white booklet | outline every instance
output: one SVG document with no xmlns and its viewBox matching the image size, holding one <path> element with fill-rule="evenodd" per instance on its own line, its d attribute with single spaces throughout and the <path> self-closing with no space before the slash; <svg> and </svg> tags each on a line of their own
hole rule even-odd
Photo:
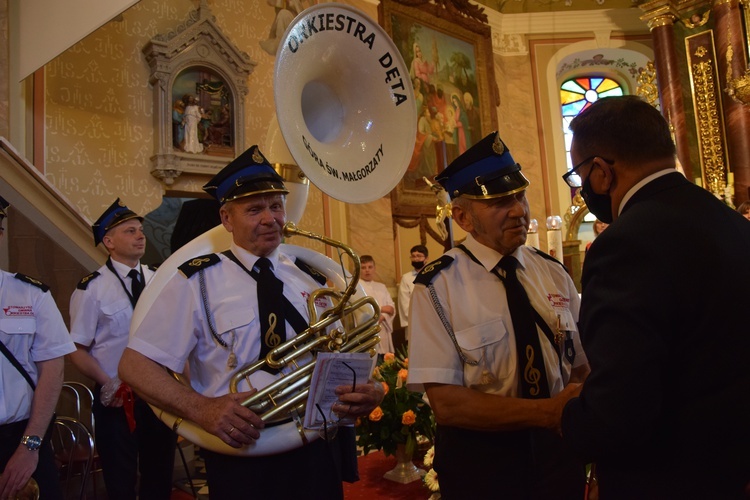
<svg viewBox="0 0 750 500">
<path fill-rule="evenodd" d="M 317 355 L 316 365 L 313 372 L 304 419 L 304 428 L 309 429 L 319 429 L 327 420 L 329 424 L 336 421 L 340 425 L 353 425 L 355 421 L 354 417 L 345 417 L 340 420 L 332 411 L 332 407 L 338 400 L 335 390 L 336 386 L 368 383 L 377 358 L 371 358 L 368 353 L 340 353 L 324 352 Z"/>
</svg>

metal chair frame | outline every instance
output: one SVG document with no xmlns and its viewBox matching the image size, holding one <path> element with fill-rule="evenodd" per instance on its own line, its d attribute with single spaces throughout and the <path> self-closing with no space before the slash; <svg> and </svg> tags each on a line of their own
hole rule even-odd
<svg viewBox="0 0 750 500">
<path fill-rule="evenodd" d="M 78 420 L 70 417 L 60 416 L 55 419 L 53 433 L 51 441 L 55 456 L 60 468 L 61 474 L 65 473 L 65 494 L 68 498 L 71 478 L 80 474 L 81 482 L 78 498 L 83 499 L 85 498 L 87 480 L 94 461 L 94 439 L 86 426 Z"/>
</svg>

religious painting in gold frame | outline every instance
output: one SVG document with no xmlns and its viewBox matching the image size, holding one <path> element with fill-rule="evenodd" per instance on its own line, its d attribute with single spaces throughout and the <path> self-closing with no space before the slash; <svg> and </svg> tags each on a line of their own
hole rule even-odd
<svg viewBox="0 0 750 500">
<path fill-rule="evenodd" d="M 433 4 L 419 0 L 406 0 L 408 5 L 392 0 L 383 0 L 379 6 L 379 22 L 391 37 L 410 70 L 410 78 L 415 92 L 417 129 L 414 152 L 407 171 L 391 194 L 393 215 L 411 217 L 435 214 L 436 198 L 428 183 L 457 156 L 496 128 L 499 96 L 495 81 L 490 29 L 482 8 L 457 0 Z"/>
</svg>

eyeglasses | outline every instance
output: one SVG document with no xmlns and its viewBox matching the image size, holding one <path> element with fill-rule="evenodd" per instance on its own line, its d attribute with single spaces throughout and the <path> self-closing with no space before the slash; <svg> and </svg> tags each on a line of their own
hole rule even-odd
<svg viewBox="0 0 750 500">
<path fill-rule="evenodd" d="M 342 418 L 334 413 L 332 408 L 327 418 L 320 404 L 315 404 L 316 408 L 318 412 L 323 420 L 323 424 L 318 430 L 320 437 L 327 442 L 331 442 L 336 436 Z M 342 364 L 352 372 L 352 392 L 354 392 L 356 387 L 356 371 L 347 363 L 342 361 Z"/>
<path fill-rule="evenodd" d="M 331 411 L 328 418 L 326 418 L 325 414 L 319 404 L 315 404 L 316 408 L 318 412 L 323 420 L 323 423 L 318 430 L 320 437 L 327 442 L 331 442 L 336 437 L 339 425 L 340 418 L 339 418 Z"/>
<path fill-rule="evenodd" d="M 615 162 L 612 160 L 608 160 L 598 155 L 595 155 L 588 157 L 574 166 L 566 173 L 561 178 L 572 188 L 579 188 L 582 184 L 581 179 L 577 172 L 580 167 L 598 157 L 610 165 Z"/>
<path fill-rule="evenodd" d="M 577 174 L 577 170 L 582 166 L 595 158 L 595 156 L 590 156 L 571 168 L 568 172 L 563 175 L 562 178 L 570 187 L 575 188 L 581 187 L 581 177 Z"/>
</svg>

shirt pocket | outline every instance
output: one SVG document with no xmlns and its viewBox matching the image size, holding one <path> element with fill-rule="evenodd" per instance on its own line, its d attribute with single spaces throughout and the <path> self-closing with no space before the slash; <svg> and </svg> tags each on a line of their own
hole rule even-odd
<svg viewBox="0 0 750 500">
<path fill-rule="evenodd" d="M 506 379 L 511 373 L 514 367 L 509 344 L 509 333 L 502 319 L 498 318 L 489 322 L 456 332 L 456 341 L 469 362 L 478 362 L 474 365 L 468 363 L 464 363 L 464 377 L 465 385 L 469 387 L 485 385 Z"/>
<path fill-rule="evenodd" d="M 129 299 L 123 299 L 107 304 L 103 304 L 101 307 L 101 311 L 104 317 L 104 323 L 111 325 L 111 331 L 115 332 L 119 332 L 123 331 L 128 332 L 131 318 L 132 316 L 132 306 Z"/>
<path fill-rule="evenodd" d="M 36 317 L 24 317 L 22 318 L 4 318 L 0 319 L 0 331 L 9 335 L 29 335 L 35 333 L 36 329 Z"/>
<path fill-rule="evenodd" d="M 560 316 L 560 330 L 565 331 L 578 332 L 577 325 L 570 310 L 565 309 L 563 310 L 556 310 L 556 314 Z"/>
<path fill-rule="evenodd" d="M 219 307 L 214 313 L 213 318 L 217 334 L 220 336 L 234 330 L 250 326 L 256 318 L 255 310 L 246 307 L 230 309 Z"/>
</svg>

